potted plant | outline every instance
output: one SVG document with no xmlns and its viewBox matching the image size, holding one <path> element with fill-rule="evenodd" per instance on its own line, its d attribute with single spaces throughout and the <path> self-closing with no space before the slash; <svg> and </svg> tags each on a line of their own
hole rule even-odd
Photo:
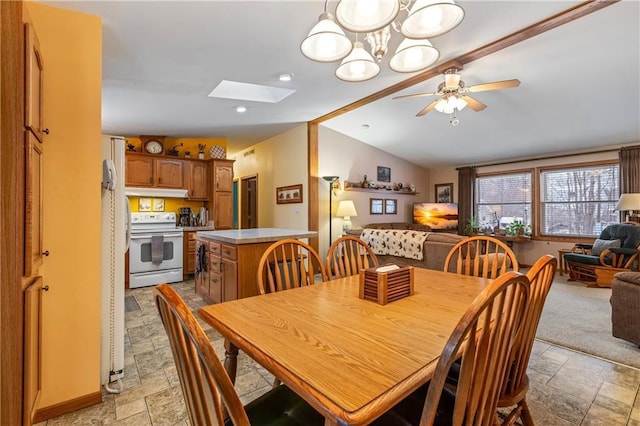
<svg viewBox="0 0 640 426">
<path fill-rule="evenodd" d="M 515 221 L 511 223 L 505 228 L 506 234 L 508 236 L 515 237 L 524 235 L 525 231 L 525 227 L 524 223 L 520 220 L 515 220 Z"/>
<path fill-rule="evenodd" d="M 478 234 L 478 227 L 479 229 L 478 221 L 477 217 L 476 217 L 472 215 L 467 221 L 466 225 L 464 229 L 464 233 L 467 235 L 471 235 Z"/>
</svg>

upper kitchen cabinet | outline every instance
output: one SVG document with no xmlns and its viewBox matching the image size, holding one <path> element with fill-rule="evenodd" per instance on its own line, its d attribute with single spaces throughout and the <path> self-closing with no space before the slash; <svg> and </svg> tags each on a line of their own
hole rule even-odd
<svg viewBox="0 0 640 426">
<path fill-rule="evenodd" d="M 188 188 L 189 193 L 188 198 L 191 200 L 208 200 L 208 178 L 207 163 L 203 161 L 192 160 L 187 163 L 188 167 Z"/>
<path fill-rule="evenodd" d="M 25 107 L 25 127 L 34 133 L 39 142 L 43 142 L 43 132 L 48 133 L 48 130 L 43 130 L 43 61 L 37 36 L 32 24 L 30 23 L 25 23 Z"/>
<path fill-rule="evenodd" d="M 127 153 L 126 156 L 126 162 L 125 185 L 133 187 L 155 187 L 179 189 L 185 188 L 184 175 L 184 160 L 167 158 L 156 158 L 152 155 Z"/>
<path fill-rule="evenodd" d="M 233 226 L 233 200 L 232 196 L 233 182 L 233 164 L 234 160 L 213 160 L 210 167 L 212 179 L 212 189 L 210 190 L 209 205 L 209 211 L 212 212 L 215 229 L 231 229 Z"/>
</svg>

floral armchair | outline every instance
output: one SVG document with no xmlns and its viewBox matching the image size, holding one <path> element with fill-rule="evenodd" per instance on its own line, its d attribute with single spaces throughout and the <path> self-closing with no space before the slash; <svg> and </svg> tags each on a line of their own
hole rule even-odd
<svg viewBox="0 0 640 426">
<path fill-rule="evenodd" d="M 596 269 L 602 269 L 629 270 L 638 269 L 638 260 L 640 253 L 640 226 L 629 223 L 608 225 L 593 244 L 576 244 L 571 253 L 565 254 L 564 258 L 569 268 L 570 279 L 591 282 L 596 280 Z"/>
</svg>

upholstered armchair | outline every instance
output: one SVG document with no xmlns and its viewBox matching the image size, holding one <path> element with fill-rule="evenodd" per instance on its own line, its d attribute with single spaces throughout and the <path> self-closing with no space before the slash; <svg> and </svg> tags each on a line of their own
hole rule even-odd
<svg viewBox="0 0 640 426">
<path fill-rule="evenodd" d="M 576 244 L 571 253 L 565 254 L 564 258 L 569 268 L 570 278 L 574 280 L 593 282 L 597 280 L 602 281 L 609 287 L 614 274 L 621 271 L 638 269 L 638 259 L 640 252 L 640 226 L 628 223 L 608 225 L 593 244 Z M 603 282 L 598 282 L 600 286 Z"/>
<path fill-rule="evenodd" d="M 620 272 L 614 276 L 610 301 L 612 309 L 612 336 L 624 339 L 637 345 L 640 345 L 640 311 L 638 308 L 640 305 L 640 272 Z"/>
</svg>

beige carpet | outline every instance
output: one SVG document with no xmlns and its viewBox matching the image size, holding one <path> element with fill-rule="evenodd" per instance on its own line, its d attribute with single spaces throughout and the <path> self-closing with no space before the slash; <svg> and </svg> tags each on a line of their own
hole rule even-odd
<svg viewBox="0 0 640 426">
<path fill-rule="evenodd" d="M 609 301 L 612 289 L 602 288 L 588 288 L 584 283 L 574 282 L 568 282 L 566 275 L 562 277 L 557 276 L 552 286 L 546 302 L 536 335 L 538 339 L 551 343 L 580 351 L 622 364 L 640 369 L 640 348 L 635 344 L 613 337 L 611 333 L 611 307 Z"/>
</svg>

